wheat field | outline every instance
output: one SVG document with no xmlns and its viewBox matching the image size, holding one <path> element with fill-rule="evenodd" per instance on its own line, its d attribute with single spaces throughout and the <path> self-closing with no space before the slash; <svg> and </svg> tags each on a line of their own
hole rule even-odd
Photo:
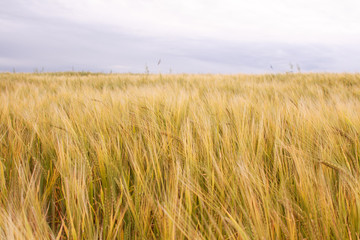
<svg viewBox="0 0 360 240">
<path fill-rule="evenodd" d="M 255 75 L 214 75 L 106 74 L 76 73 L 0 74 L 0 239 L 245 239 L 360 239 L 360 74 L 277 74 Z"/>
</svg>

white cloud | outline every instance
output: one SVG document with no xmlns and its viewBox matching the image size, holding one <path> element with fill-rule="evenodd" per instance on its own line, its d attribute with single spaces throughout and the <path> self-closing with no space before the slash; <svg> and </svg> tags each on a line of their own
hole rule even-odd
<svg viewBox="0 0 360 240">
<path fill-rule="evenodd" d="M 68 0 L 44 1 L 36 0 L 26 6 L 35 14 L 50 18 L 60 18 L 77 23 L 93 25 L 104 25 L 111 27 L 114 31 L 123 30 L 141 35 L 160 36 L 175 36 L 210 37 L 220 39 L 224 39 L 252 41 L 262 41 L 266 40 L 275 41 L 309 42 L 354 41 L 360 40 L 360 16 L 359 12 L 360 2 L 353 0 L 332 1 L 318 0 L 274 0 L 270 1 L 262 0 L 224 0 L 220 1 L 188 0 L 146 0 L 124 0 L 120 1 L 110 0 L 80 0 L 76 1 Z M 25 7 L 29 1 L 22 1 Z"/>
<path fill-rule="evenodd" d="M 360 6 L 360 1 L 352 0 L 333 1 L 317 0 L 245 0 L 239 1 L 235 0 L 209 1 L 201 0 L 124 0 L 120 1 L 112 0 L 57 0 L 51 1 L 39 0 L 25 1 L 16 0 L 20 6 L 34 13 L 34 15 L 49 18 L 59 18 L 72 22 L 100 26 L 104 24 L 115 31 L 123 30 L 141 35 L 160 36 L 175 36 L 210 37 L 220 39 L 230 39 L 236 41 L 265 41 L 320 42 L 336 42 L 356 41 L 360 40 L 360 16 L 359 12 Z"/>
<path fill-rule="evenodd" d="M 341 66 L 345 66 L 346 61 L 352 61 L 347 69 L 357 69 L 354 60 L 360 59 L 354 54 L 359 52 L 360 32 L 360 1 L 350 0 L 271 0 L 221 0 L 98 0 L 1 0 L 0 5 L 0 52 L 5 58 L 23 60 L 37 64 L 55 66 L 82 65 L 108 69 L 114 66 L 120 71 L 142 69 L 144 65 L 160 57 L 166 58 L 168 62 L 163 61 L 163 68 L 170 68 L 172 63 L 185 71 L 196 71 L 196 66 L 202 69 L 213 69 L 217 66 L 225 71 L 232 69 L 246 69 L 244 65 L 248 64 L 247 69 L 264 69 L 272 62 L 281 62 L 283 67 L 292 59 L 311 62 L 308 69 L 323 69 L 328 67 L 324 65 L 341 61 Z M 323 58 L 324 64 L 314 63 Z M 348 60 L 336 60 L 337 56 Z"/>
</svg>

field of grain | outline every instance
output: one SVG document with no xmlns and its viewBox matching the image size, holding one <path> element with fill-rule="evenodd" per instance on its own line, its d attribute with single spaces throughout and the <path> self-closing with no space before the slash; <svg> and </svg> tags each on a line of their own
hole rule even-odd
<svg viewBox="0 0 360 240">
<path fill-rule="evenodd" d="M 2 73 L 0 77 L 0 239 L 234 239 L 360 239 L 360 75 L 352 74 L 204 75 L 100 74 L 74 73 L 58 73 L 18 74 Z"/>
</svg>

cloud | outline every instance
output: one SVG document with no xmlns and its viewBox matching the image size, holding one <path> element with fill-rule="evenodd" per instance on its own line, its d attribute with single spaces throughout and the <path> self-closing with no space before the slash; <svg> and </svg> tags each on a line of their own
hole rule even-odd
<svg viewBox="0 0 360 240">
<path fill-rule="evenodd" d="M 0 70 L 10 70 L 15 67 L 20 71 L 31 71 L 35 68 L 51 71 L 78 70 L 132 72 L 144 72 L 146 66 L 153 72 L 207 72 L 235 73 L 240 72 L 268 72 L 271 65 L 275 71 L 289 71 L 289 63 L 298 64 L 305 71 L 360 71 L 360 48 L 357 43 L 360 39 L 359 16 L 356 11 L 360 5 L 357 1 L 344 0 L 341 4 L 322 0 L 306 1 L 295 0 L 253 1 L 248 0 L 240 1 L 225 0 L 221 2 L 211 0 L 207 1 L 201 0 L 195 1 L 135 0 L 131 1 L 99 0 L 81 0 L 77 1 L 63 0 L 46 1 L 42 0 L 14 0 L 0 2 Z M 161 65 L 157 65 L 158 59 L 162 59 Z"/>
</svg>

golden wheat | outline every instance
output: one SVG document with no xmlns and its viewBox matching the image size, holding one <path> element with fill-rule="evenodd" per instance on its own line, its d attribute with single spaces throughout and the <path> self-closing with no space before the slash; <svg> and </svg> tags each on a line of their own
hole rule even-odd
<svg viewBox="0 0 360 240">
<path fill-rule="evenodd" d="M 95 74 L 75 73 L 20 74 L 2 73 L 0 77 L 0 239 L 360 239 L 360 75 L 352 74 L 208 75 Z"/>
</svg>

